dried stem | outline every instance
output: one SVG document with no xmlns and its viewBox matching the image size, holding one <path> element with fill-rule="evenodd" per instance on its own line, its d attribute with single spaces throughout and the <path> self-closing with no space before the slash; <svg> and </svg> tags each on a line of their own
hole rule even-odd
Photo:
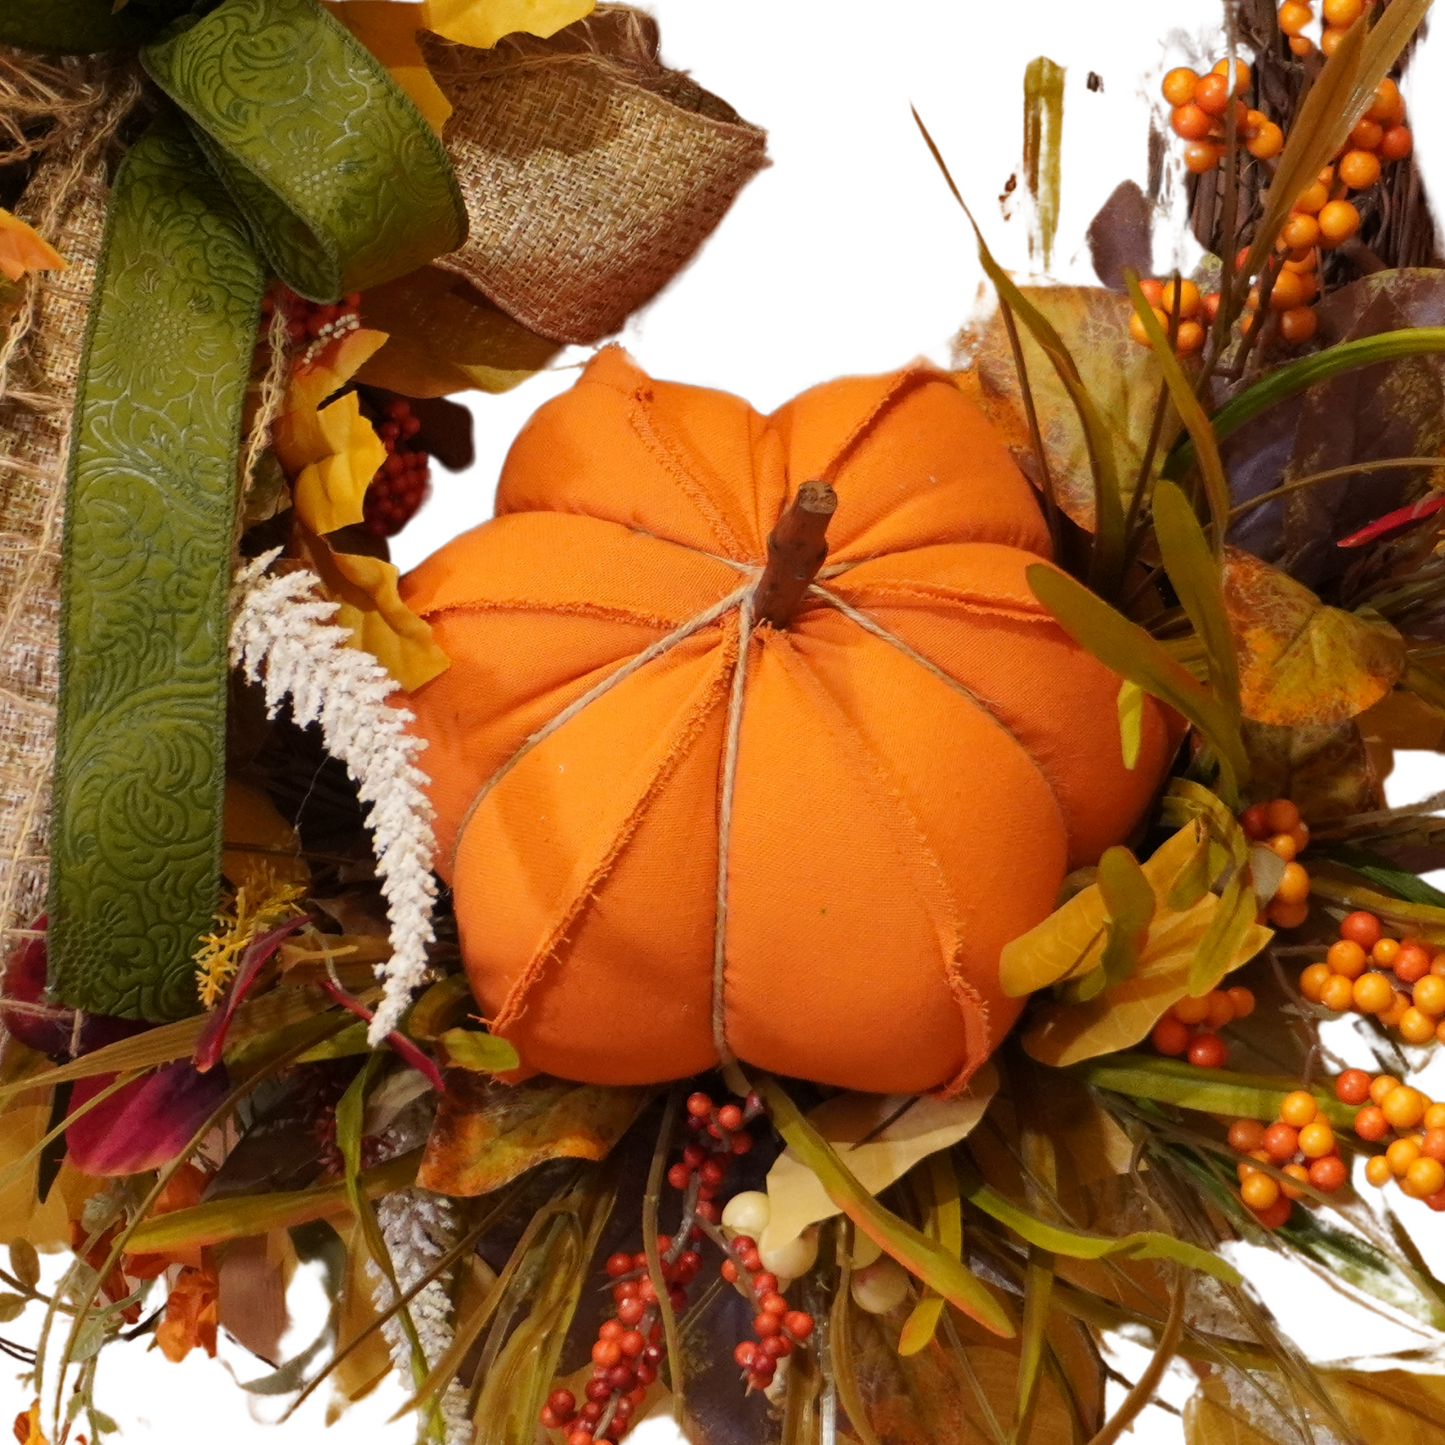
<svg viewBox="0 0 1445 1445">
<path fill-rule="evenodd" d="M 838 501 L 836 491 L 825 481 L 812 480 L 802 483 L 790 507 L 783 513 L 768 541 L 768 560 L 756 588 L 754 607 L 757 621 L 785 629 L 827 556 L 826 531 Z"/>
</svg>

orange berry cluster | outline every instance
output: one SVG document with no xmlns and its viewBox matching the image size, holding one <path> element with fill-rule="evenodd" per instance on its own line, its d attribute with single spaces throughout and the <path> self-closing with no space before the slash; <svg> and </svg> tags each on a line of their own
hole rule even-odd
<svg viewBox="0 0 1445 1445">
<path fill-rule="evenodd" d="M 1279 798 L 1247 807 L 1239 818 L 1242 830 L 1251 842 L 1267 848 L 1285 861 L 1286 867 L 1266 910 L 1267 921 L 1277 928 L 1295 928 L 1304 922 L 1309 910 L 1310 878 L 1303 866 L 1294 861 L 1309 843 L 1309 828 L 1302 820 L 1297 806 L 1289 799 Z"/>
<path fill-rule="evenodd" d="M 1248 1157 L 1238 1163 L 1239 1198 L 1265 1228 L 1274 1229 L 1289 1220 L 1293 1202 L 1304 1195 L 1299 1185 L 1306 1184 L 1321 1192 L 1330 1194 L 1345 1185 L 1349 1173 L 1339 1153 L 1333 1128 L 1310 1092 L 1298 1089 L 1287 1095 L 1280 1105 L 1276 1121 L 1267 1126 L 1254 1119 L 1238 1119 L 1231 1126 L 1227 1137 L 1230 1146 Z M 1259 1163 L 1272 1165 L 1287 1177 L 1284 1181 L 1258 1168 Z"/>
<path fill-rule="evenodd" d="M 1208 74 L 1201 76 L 1187 66 L 1173 69 L 1165 76 L 1160 90 L 1171 107 L 1170 124 L 1175 133 L 1185 141 L 1183 160 L 1189 172 L 1200 175 L 1214 168 L 1225 154 L 1227 139 L 1226 116 L 1232 104 L 1234 108 L 1236 142 L 1257 159 L 1268 160 L 1279 154 L 1284 142 L 1282 129 L 1261 112 L 1249 108 L 1240 98 L 1250 85 L 1250 69 L 1242 60 L 1234 60 L 1234 84 L 1230 86 L 1230 61 L 1226 58 L 1219 61 Z"/>
<path fill-rule="evenodd" d="M 1279 29 L 1287 37 L 1291 52 L 1300 59 L 1308 57 L 1315 49 L 1314 43 L 1302 33 L 1315 19 L 1312 0 L 1284 0 L 1278 11 Z M 1359 19 L 1366 9 L 1366 0 L 1323 0 L 1323 26 L 1319 48 L 1327 56 L 1331 55 L 1348 29 Z"/>
<path fill-rule="evenodd" d="M 1339 940 L 1331 945 L 1324 960 L 1305 967 L 1299 978 L 1299 989 L 1307 999 L 1339 1013 L 1350 1011 L 1375 1016 L 1385 1028 L 1396 1030 L 1407 1043 L 1424 1044 L 1435 1038 L 1445 1043 L 1445 950 L 1438 951 L 1422 939 L 1398 939 L 1384 935 L 1379 918 L 1371 912 L 1354 911 L 1341 922 Z"/>
<path fill-rule="evenodd" d="M 1228 1048 L 1217 1031 L 1237 1019 L 1247 1017 L 1255 1008 L 1255 997 L 1248 988 L 1234 987 L 1227 990 L 1214 990 L 1200 997 L 1187 997 L 1178 1001 L 1156 1025 L 1151 1035 L 1151 1041 L 1158 1052 L 1167 1056 L 1186 1056 L 1189 1062 L 1199 1067 L 1220 1068 L 1227 1062 Z"/>
<path fill-rule="evenodd" d="M 1433 1102 L 1416 1089 L 1387 1074 L 1373 1076 L 1356 1068 L 1343 1072 L 1336 1080 L 1336 1096 L 1346 1104 L 1361 1105 L 1353 1120 L 1356 1134 L 1368 1143 L 1380 1143 L 1393 1132 L 1395 1136 L 1383 1151 L 1366 1160 L 1365 1174 L 1368 1183 L 1381 1188 L 1394 1178 L 1407 1196 L 1423 1200 L 1433 1211 L 1445 1211 L 1445 1104 Z"/>
<path fill-rule="evenodd" d="M 1161 327 L 1168 335 L 1171 325 L 1175 326 L 1173 345 L 1176 354 L 1188 356 L 1198 352 L 1204 344 L 1207 326 L 1212 324 L 1217 314 L 1220 301 L 1218 292 L 1202 296 L 1197 285 L 1189 279 L 1158 280 L 1145 279 L 1140 281 L 1140 288 L 1153 309 Z M 1147 346 L 1150 342 L 1142 321 L 1137 313 L 1130 316 L 1129 333 L 1134 341 Z"/>
<path fill-rule="evenodd" d="M 1393 79 L 1382 80 L 1364 117 L 1357 122 L 1333 164 L 1321 170 L 1316 179 L 1297 200 L 1280 233 L 1276 254 L 1268 263 L 1265 275 L 1255 279 L 1246 303 L 1246 328 L 1256 323 L 1267 278 L 1270 283 L 1267 307 L 1280 315 L 1280 335 L 1293 345 L 1311 339 L 1318 325 L 1311 304 L 1319 293 L 1320 252 L 1342 246 L 1358 232 L 1362 221 L 1359 210 L 1346 195 L 1372 187 L 1380 179 L 1382 164 L 1397 161 L 1410 154 L 1413 142 L 1409 129 L 1404 124 L 1405 104 Z M 1234 263 L 1241 266 L 1246 252 L 1241 250 Z"/>
</svg>

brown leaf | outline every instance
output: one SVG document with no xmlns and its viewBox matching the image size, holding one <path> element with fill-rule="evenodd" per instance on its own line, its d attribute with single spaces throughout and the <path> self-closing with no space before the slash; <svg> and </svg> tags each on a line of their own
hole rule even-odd
<svg viewBox="0 0 1445 1445">
<path fill-rule="evenodd" d="M 1224 596 L 1234 637 L 1244 715 L 1252 720 L 1279 726 L 1329 727 L 1360 714 L 1386 695 L 1405 669 L 1404 641 L 1389 624 L 1323 605 L 1309 589 L 1250 554 L 1234 548 L 1225 549 Z"/>
<path fill-rule="evenodd" d="M 1081 380 L 1113 437 L 1123 508 L 1139 471 L 1162 381 L 1159 362 L 1150 349 L 1132 342 L 1127 331 L 1132 308 L 1129 298 L 1100 287 L 1022 287 L 1023 294 L 1053 325 L 1076 362 Z M 1095 529 L 1094 480 L 1087 443 L 1074 406 L 1040 347 L 1020 328 L 1028 378 L 1059 506 L 1070 519 L 1090 532 Z M 1024 415 L 1022 395 L 1002 317 L 996 314 L 979 336 L 960 337 L 960 350 L 975 342 L 974 365 L 981 380 L 985 410 L 1007 418 L 1006 431 L 1017 431 Z"/>
<path fill-rule="evenodd" d="M 1310 825 L 1384 807 L 1383 793 L 1359 726 L 1367 715 L 1331 726 L 1282 728 L 1260 723 L 1245 723 L 1244 736 L 1253 769 L 1253 793 L 1261 799 L 1284 797 L 1294 801 Z"/>
<path fill-rule="evenodd" d="M 495 1190 L 540 1162 L 558 1157 L 602 1160 L 634 1120 L 648 1097 L 647 1089 L 575 1084 L 543 1076 L 517 1084 L 503 1084 L 467 1070 L 448 1070 L 446 1093 L 442 1096 L 417 1178 L 422 1187 L 453 1196 L 475 1196 Z"/>
<path fill-rule="evenodd" d="M 1120 182 L 1090 223 L 1086 236 L 1094 269 L 1102 284 L 1112 291 L 1122 292 L 1126 289 L 1123 274 L 1124 268 L 1131 268 L 1141 276 L 1150 274 L 1152 267 L 1152 234 L 1153 208 L 1137 183 L 1131 179 Z"/>
<path fill-rule="evenodd" d="M 287 1255 L 292 1253 L 288 1236 L 282 1231 L 235 1240 L 221 1256 L 219 1268 L 219 1324 L 252 1353 L 274 1366 L 280 1363 L 280 1341 L 289 1323 L 285 1300 Z"/>
<path fill-rule="evenodd" d="M 1331 1400 L 1362 1442 L 1387 1442 L 1391 1445 L 1435 1445 L 1445 1434 L 1445 1378 L 1395 1369 L 1377 1372 L 1327 1371 L 1318 1372 Z M 1236 1394 L 1218 1374 L 1211 1374 L 1185 1407 L 1184 1424 L 1186 1445 L 1282 1445 L 1299 1440 L 1299 1431 L 1279 1415 L 1258 1392 L 1241 1389 Z M 1325 1412 L 1297 1391 L 1295 1397 L 1315 1428 L 1329 1426 Z"/>
<path fill-rule="evenodd" d="M 534 334 L 497 307 L 462 278 L 436 267 L 424 267 L 363 294 L 362 309 L 367 325 L 388 331 L 391 339 L 358 371 L 358 380 L 411 397 L 436 397 L 471 389 L 497 393 L 509 390 L 542 368 L 562 348 L 555 342 Z"/>
</svg>

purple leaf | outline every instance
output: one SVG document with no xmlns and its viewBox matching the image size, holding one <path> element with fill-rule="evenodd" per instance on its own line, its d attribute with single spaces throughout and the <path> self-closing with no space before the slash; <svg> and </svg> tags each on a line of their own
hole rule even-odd
<svg viewBox="0 0 1445 1445">
<path fill-rule="evenodd" d="M 68 1157 L 75 1169 L 92 1176 L 128 1175 L 161 1166 L 175 1158 L 227 1094 L 230 1085 L 223 1067 L 202 1075 L 188 1060 L 169 1063 L 129 1083 L 66 1127 Z M 70 1101 L 70 1113 L 114 1083 L 115 1073 L 77 1080 Z"/>
</svg>

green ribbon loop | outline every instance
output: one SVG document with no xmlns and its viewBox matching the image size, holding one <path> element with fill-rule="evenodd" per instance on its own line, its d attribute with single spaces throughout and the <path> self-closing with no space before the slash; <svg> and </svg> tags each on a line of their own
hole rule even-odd
<svg viewBox="0 0 1445 1445">
<path fill-rule="evenodd" d="M 466 210 L 450 163 L 438 138 L 375 57 L 313 0 L 228 0 L 203 19 L 183 21 L 141 53 L 147 72 L 188 115 L 210 160 L 252 228 L 275 273 L 300 295 L 322 302 L 393 279 L 462 244 L 466 235 Z"/>
<path fill-rule="evenodd" d="M 203 18 L 178 20 L 143 50 L 146 69 L 176 103 L 128 154 L 118 174 L 93 299 L 74 419 L 62 578 L 61 673 L 53 811 L 49 941 L 50 987 L 67 1005 L 92 1011 L 161 1021 L 196 1011 L 193 954 L 213 919 L 220 867 L 227 673 L 227 597 L 233 556 L 241 419 L 268 265 L 296 291 L 319 302 L 399 276 L 458 246 L 465 237 L 465 209 L 446 154 L 433 132 L 379 63 L 313 0 L 226 0 Z M 54 0 L 72 40 L 88 42 L 107 30 L 104 0 Z M 31 28 L 14 39 L 36 46 L 57 31 L 45 0 L 17 0 Z M 147 37 L 169 0 L 131 0 Z"/>
<path fill-rule="evenodd" d="M 213 916 L 219 871 L 227 669 L 227 605 L 236 499 L 239 422 L 266 275 L 243 220 L 181 121 L 175 114 L 160 118 L 126 156 L 117 177 L 92 307 L 74 421 L 62 572 L 62 665 L 58 720 L 49 932 L 50 983 L 65 1003 L 97 1012 L 163 1020 L 196 1011 L 192 953 Z"/>
</svg>

